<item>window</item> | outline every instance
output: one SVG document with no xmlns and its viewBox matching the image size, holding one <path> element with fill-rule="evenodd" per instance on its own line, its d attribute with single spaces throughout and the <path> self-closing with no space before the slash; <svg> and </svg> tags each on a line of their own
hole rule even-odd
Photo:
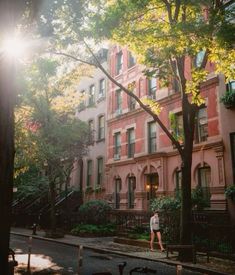
<svg viewBox="0 0 235 275">
<path fill-rule="evenodd" d="M 128 99 L 128 106 L 130 111 L 135 110 L 136 102 L 136 101 L 133 97 L 129 96 Z"/>
<path fill-rule="evenodd" d="M 152 153 L 156 152 L 156 124 L 155 122 L 152 122 L 148 123 L 148 149 L 149 153 Z"/>
<path fill-rule="evenodd" d="M 198 52 L 195 59 L 195 67 L 200 68 L 201 66 L 206 52 L 203 50 L 199 52 Z"/>
<path fill-rule="evenodd" d="M 121 133 L 119 132 L 117 133 L 115 133 L 114 138 L 114 159 L 116 160 L 120 159 L 121 153 Z"/>
<path fill-rule="evenodd" d="M 159 184 L 159 177 L 158 173 L 151 173 L 153 174 L 148 174 L 147 177 L 147 187 L 146 185 L 147 193 L 147 200 L 151 200 L 156 198 L 157 196 L 156 192 L 157 192 Z"/>
<path fill-rule="evenodd" d="M 225 0 L 223 4 L 225 8 L 226 14 L 226 19 L 225 17 L 226 22 L 231 23 L 229 24 L 234 23 L 235 23 L 234 13 L 235 7 L 235 3 L 233 1 L 229 0 Z"/>
<path fill-rule="evenodd" d="M 132 158 L 134 157 L 135 149 L 135 133 L 134 128 L 130 128 L 132 129 L 128 129 L 127 132 L 127 154 L 128 158 Z"/>
<path fill-rule="evenodd" d="M 92 160 L 88 160 L 87 163 L 87 187 L 91 187 L 92 173 Z"/>
<path fill-rule="evenodd" d="M 117 53 L 116 58 L 116 73 L 117 75 L 121 73 L 122 72 L 123 62 L 123 55 L 122 51 L 121 51 Z"/>
<path fill-rule="evenodd" d="M 180 88 L 178 80 L 174 77 L 173 79 L 172 77 L 172 87 L 173 91 L 177 93 L 178 92 L 180 91 Z"/>
<path fill-rule="evenodd" d="M 89 132 L 89 142 L 92 143 L 93 143 L 94 137 L 94 121 L 93 120 L 89 120 L 88 122 Z"/>
<path fill-rule="evenodd" d="M 135 97 L 134 99 L 132 96 L 128 95 L 128 107 L 130 111 L 135 109 L 136 103 Z M 136 83 L 134 82 L 128 84 L 128 89 L 132 91 L 133 95 L 136 95 Z"/>
<path fill-rule="evenodd" d="M 133 177 L 129 177 L 128 180 L 128 207 L 129 209 L 133 209 L 134 207 L 135 195 L 134 191 L 135 193 L 136 185 L 136 178 L 132 176 Z"/>
<path fill-rule="evenodd" d="M 171 82 L 172 88 L 174 92 L 179 92 L 180 90 L 179 82 L 176 76 L 177 74 L 176 62 L 174 61 L 172 61 L 172 66 L 173 74 L 171 78 Z"/>
<path fill-rule="evenodd" d="M 128 51 L 128 68 L 129 68 L 133 67 L 136 63 L 136 59 L 135 58 L 130 51 L 129 53 Z"/>
<path fill-rule="evenodd" d="M 99 82 L 99 98 L 101 98 L 105 96 L 105 79 L 101 79 Z"/>
<path fill-rule="evenodd" d="M 98 140 L 104 139 L 105 137 L 105 120 L 103 115 L 99 117 L 98 120 Z"/>
<path fill-rule="evenodd" d="M 121 180 L 120 178 L 116 178 L 115 180 L 114 193 L 114 207 L 117 209 L 121 208 L 120 207 L 120 192 L 122 187 L 121 184 Z"/>
<path fill-rule="evenodd" d="M 118 115 L 122 113 L 122 94 L 121 90 L 117 90 L 116 93 L 116 114 Z"/>
<path fill-rule="evenodd" d="M 231 81 L 229 81 L 226 85 L 226 91 L 229 92 L 235 92 L 235 80 Z"/>
<path fill-rule="evenodd" d="M 183 117 L 182 113 L 178 113 L 177 115 L 176 113 L 175 120 L 176 118 L 175 124 L 176 122 L 175 129 L 175 133 L 176 139 L 181 143 L 179 144 L 183 144 L 184 140 L 184 136 L 183 123 Z"/>
<path fill-rule="evenodd" d="M 80 97 L 79 95 L 80 101 L 78 108 L 78 111 L 80 111 L 84 109 L 85 107 L 85 90 L 81 90 L 83 91 L 80 91 Z"/>
<path fill-rule="evenodd" d="M 205 165 L 205 166 L 198 168 L 198 185 L 201 187 L 202 191 L 203 198 L 209 203 L 210 201 L 210 190 L 209 188 L 211 180 L 211 168 L 209 166 Z"/>
<path fill-rule="evenodd" d="M 235 184 L 235 132 L 234 132 L 230 134 L 230 138 L 231 150 L 232 163 L 233 175 L 233 181 Z"/>
<path fill-rule="evenodd" d="M 222 97 L 220 98 L 224 105 L 227 109 L 234 108 L 235 106 L 235 80 L 232 80 L 227 83 L 226 84 L 226 91 Z"/>
<path fill-rule="evenodd" d="M 102 183 L 103 173 L 103 158 L 98 158 L 97 161 L 97 184 L 99 187 Z"/>
<path fill-rule="evenodd" d="M 156 83 L 157 83 L 156 78 L 152 78 L 148 80 L 148 96 L 152 99 L 156 99 L 156 88 L 157 90 Z"/>
<path fill-rule="evenodd" d="M 204 108 L 201 108 L 198 113 L 197 120 L 196 139 L 198 142 L 202 142 L 207 140 L 208 134 L 208 127 L 207 114 L 207 110 L 204 106 Z"/>
<path fill-rule="evenodd" d="M 95 102 L 95 85 L 91 85 L 89 91 L 89 105 L 93 105 Z"/>
<path fill-rule="evenodd" d="M 183 117 L 181 112 L 179 113 L 169 113 L 170 125 L 171 130 L 174 137 L 180 144 L 183 144 L 184 142 L 184 138 L 183 121 Z"/>
</svg>

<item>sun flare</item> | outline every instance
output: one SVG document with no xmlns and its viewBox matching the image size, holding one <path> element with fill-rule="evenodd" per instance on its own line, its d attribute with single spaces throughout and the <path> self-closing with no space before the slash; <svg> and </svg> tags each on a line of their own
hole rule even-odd
<svg viewBox="0 0 235 275">
<path fill-rule="evenodd" d="M 14 38 L 8 38 L 4 39 L 3 43 L 2 44 L 2 52 L 6 54 L 8 57 L 19 58 L 23 56 L 26 52 L 27 45 L 26 44 L 22 39 L 16 37 L 12 37 Z"/>
</svg>

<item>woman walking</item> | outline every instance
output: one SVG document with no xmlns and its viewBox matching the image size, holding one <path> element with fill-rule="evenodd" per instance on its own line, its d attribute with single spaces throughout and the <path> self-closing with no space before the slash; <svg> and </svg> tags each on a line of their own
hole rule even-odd
<svg viewBox="0 0 235 275">
<path fill-rule="evenodd" d="M 150 229 L 151 233 L 150 248 L 151 251 L 155 251 L 153 249 L 153 245 L 155 237 L 156 234 L 158 239 L 158 240 L 161 251 L 162 252 L 166 251 L 165 250 L 162 244 L 161 235 L 159 224 L 159 218 L 158 213 L 159 212 L 155 211 L 153 216 L 150 219 Z"/>
</svg>

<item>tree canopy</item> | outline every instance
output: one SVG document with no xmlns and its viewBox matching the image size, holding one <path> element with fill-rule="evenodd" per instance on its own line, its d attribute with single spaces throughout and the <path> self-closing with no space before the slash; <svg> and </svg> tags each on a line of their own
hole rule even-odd
<svg viewBox="0 0 235 275">
<path fill-rule="evenodd" d="M 79 99 L 74 92 L 74 90 L 61 90 L 61 83 L 56 76 L 57 68 L 57 64 L 54 60 L 40 58 L 22 73 L 25 77 L 22 93 L 20 94 L 16 111 L 16 146 L 15 175 L 19 178 L 28 178 L 32 176 L 28 171 L 33 171 L 35 177 L 35 171 L 42 173 L 49 169 L 45 175 L 47 182 L 54 181 L 54 183 L 62 183 L 67 181 L 67 177 L 70 175 L 75 159 L 80 158 L 86 154 L 89 140 L 89 130 L 87 124 L 77 119 L 75 115 L 75 108 L 79 103 Z M 38 185 L 42 184 L 40 178 L 38 177 Z M 21 180 L 16 180 L 16 182 L 21 182 Z M 21 185 L 22 188 L 26 187 Z"/>
<path fill-rule="evenodd" d="M 209 72 L 206 65 L 211 61 L 215 67 L 215 71 L 224 74 L 227 81 L 235 78 L 234 62 L 235 58 L 234 44 L 235 40 L 234 19 L 234 5 L 228 5 L 233 1 L 213 0 L 108 0 L 88 0 L 60 1 L 40 1 L 40 12 L 37 12 L 37 20 L 39 27 L 39 34 L 48 38 L 51 47 L 47 51 L 66 56 L 78 62 L 92 63 L 101 69 L 114 84 L 136 100 L 143 109 L 153 117 L 159 124 L 178 150 L 182 160 L 182 186 L 181 243 L 189 243 L 191 236 L 190 228 L 191 210 L 191 170 L 195 120 L 200 105 L 204 103 L 204 99 L 200 93 L 200 84 L 208 78 Z M 157 77 L 164 85 L 168 85 L 174 78 L 178 83 L 181 95 L 181 101 L 183 120 L 184 144 L 180 144 L 176 138 L 159 119 L 160 106 L 153 100 L 144 101 L 136 96 L 133 92 L 132 86 L 126 87 L 116 81 L 101 65 L 93 53 L 91 39 L 97 44 L 106 40 L 126 46 L 136 55 L 138 62 L 146 66 L 144 73 L 148 77 Z M 28 119 L 29 135 L 37 146 L 37 156 L 41 156 L 49 164 L 49 160 L 58 167 L 58 163 L 63 159 L 67 159 L 70 151 L 74 144 L 68 142 L 65 132 L 69 129 L 74 137 L 78 134 L 73 128 L 76 123 L 71 116 L 60 110 L 60 103 L 61 89 L 55 86 L 55 82 L 48 83 L 46 75 L 41 75 L 37 71 L 40 67 L 49 74 L 53 71 L 53 66 L 48 66 L 40 59 L 37 67 L 32 68 L 31 75 L 28 80 L 28 87 L 32 94 L 30 101 L 30 107 L 25 108 Z M 92 62 L 88 62 L 87 54 L 93 56 Z M 72 78 L 78 76 L 72 70 Z M 69 83 L 64 81 L 65 88 Z M 61 146 L 62 140 L 66 146 Z M 46 83 L 48 90 L 44 87 Z M 55 105 L 50 105 L 53 101 Z"/>
</svg>

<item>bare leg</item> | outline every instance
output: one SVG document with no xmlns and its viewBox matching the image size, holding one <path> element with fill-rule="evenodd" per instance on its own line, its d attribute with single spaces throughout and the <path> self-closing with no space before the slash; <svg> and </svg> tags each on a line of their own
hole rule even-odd
<svg viewBox="0 0 235 275">
<path fill-rule="evenodd" d="M 162 244 L 161 236 L 161 232 L 158 231 L 157 234 L 158 240 L 160 247 L 161 251 L 165 250 Z"/>
<path fill-rule="evenodd" d="M 150 245 L 150 250 L 153 251 L 153 244 L 155 237 L 155 233 L 153 232 L 151 232 L 151 236 Z"/>
</svg>

